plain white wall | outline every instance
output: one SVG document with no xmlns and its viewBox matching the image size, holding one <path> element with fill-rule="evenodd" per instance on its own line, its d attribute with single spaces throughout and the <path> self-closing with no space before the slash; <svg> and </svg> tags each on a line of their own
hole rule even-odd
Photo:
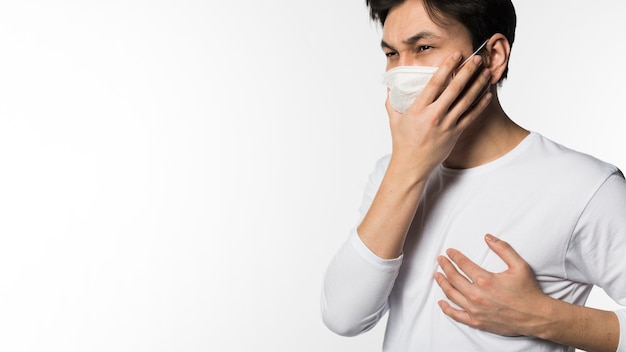
<svg viewBox="0 0 626 352">
<path fill-rule="evenodd" d="M 361 338 L 336 337 L 323 326 L 319 314 L 319 289 L 325 266 L 354 225 L 363 187 L 375 160 L 390 150 L 384 102 L 385 89 L 379 84 L 385 61 L 379 48 L 380 30 L 368 19 L 364 1 L 228 1 L 170 0 L 58 1 L 1 1 L 0 6 L 0 351 L 380 351 L 383 323 Z M 555 140 L 626 168 L 621 81 L 626 80 L 622 57 L 624 5 L 616 1 L 517 0 L 519 22 L 509 77 L 501 91 L 501 102 L 514 120 Z M 604 308 L 618 307 L 597 291 L 589 304 Z"/>
</svg>

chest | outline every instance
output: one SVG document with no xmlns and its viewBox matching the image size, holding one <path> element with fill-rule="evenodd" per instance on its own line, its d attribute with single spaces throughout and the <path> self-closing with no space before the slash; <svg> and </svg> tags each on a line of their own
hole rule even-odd
<svg viewBox="0 0 626 352">
<path fill-rule="evenodd" d="M 506 269 L 504 262 L 488 248 L 484 241 L 484 235 L 488 233 L 507 241 L 531 266 L 538 276 L 549 280 L 565 277 L 563 262 L 568 243 L 584 202 L 565 188 L 545 182 L 527 182 L 521 185 L 513 180 L 484 177 L 466 180 L 450 179 L 439 179 L 428 187 L 417 210 L 404 247 L 406 271 L 414 275 L 422 268 L 426 280 L 437 270 L 436 257 L 445 253 L 448 248 L 456 248 L 487 270 L 497 273 Z"/>
</svg>

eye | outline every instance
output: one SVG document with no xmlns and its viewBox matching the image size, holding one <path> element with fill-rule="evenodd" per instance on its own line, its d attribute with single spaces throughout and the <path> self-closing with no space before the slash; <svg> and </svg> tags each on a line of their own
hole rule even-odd
<svg viewBox="0 0 626 352">
<path fill-rule="evenodd" d="M 432 46 L 426 45 L 421 45 L 417 47 L 417 51 L 420 52 L 426 51 L 432 49 Z"/>
<path fill-rule="evenodd" d="M 395 56 L 397 56 L 397 52 L 386 52 L 384 53 L 387 58 L 391 58 Z"/>
</svg>

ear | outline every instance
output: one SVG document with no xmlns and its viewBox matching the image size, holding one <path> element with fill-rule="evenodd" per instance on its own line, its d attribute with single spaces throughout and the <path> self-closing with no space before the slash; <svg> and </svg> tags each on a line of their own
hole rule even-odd
<svg viewBox="0 0 626 352">
<path fill-rule="evenodd" d="M 511 47 L 506 37 L 502 34 L 496 32 L 489 40 L 486 46 L 487 66 L 491 72 L 490 84 L 496 84 L 500 79 L 504 73 L 508 65 Z"/>
</svg>

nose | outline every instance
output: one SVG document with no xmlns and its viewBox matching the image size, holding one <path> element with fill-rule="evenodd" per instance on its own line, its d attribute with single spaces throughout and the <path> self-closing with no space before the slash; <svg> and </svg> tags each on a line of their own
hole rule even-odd
<svg viewBox="0 0 626 352">
<path fill-rule="evenodd" d="M 399 55 L 399 60 L 397 61 L 397 65 L 400 66 L 412 66 L 416 65 L 414 58 L 413 59 L 412 55 L 408 55 L 404 54 L 406 55 Z"/>
<path fill-rule="evenodd" d="M 391 69 L 400 66 L 414 66 L 418 65 L 418 64 L 411 55 L 410 55 L 399 53 L 396 60 L 388 60 L 386 70 L 390 70 Z"/>
</svg>

